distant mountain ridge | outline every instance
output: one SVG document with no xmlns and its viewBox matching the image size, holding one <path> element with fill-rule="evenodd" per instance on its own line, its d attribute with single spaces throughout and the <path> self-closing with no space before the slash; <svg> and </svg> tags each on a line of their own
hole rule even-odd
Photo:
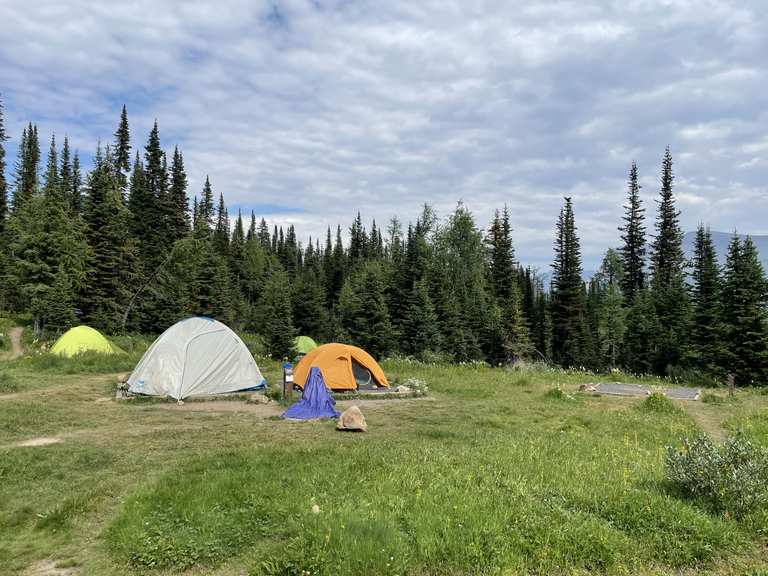
<svg viewBox="0 0 768 576">
<path fill-rule="evenodd" d="M 730 233 L 715 231 L 711 231 L 712 238 L 719 261 L 721 265 L 725 264 L 729 243 L 734 234 Z M 749 235 L 757 248 L 764 270 L 768 271 L 768 235 Z M 683 245 L 686 258 L 690 259 L 693 257 L 696 231 L 689 231 L 684 234 Z M 742 239 L 746 238 L 747 234 L 737 234 Z"/>
</svg>

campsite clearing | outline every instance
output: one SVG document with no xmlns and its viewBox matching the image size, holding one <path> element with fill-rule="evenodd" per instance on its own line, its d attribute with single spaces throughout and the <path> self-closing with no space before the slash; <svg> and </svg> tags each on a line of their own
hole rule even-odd
<svg viewBox="0 0 768 576">
<path fill-rule="evenodd" d="M 643 399 L 578 394 L 577 387 L 595 376 L 556 370 L 511 371 L 477 366 L 430 366 L 408 361 L 385 361 L 381 366 L 392 381 L 412 377 L 428 381 L 431 395 L 418 399 L 359 402 L 369 427 L 365 435 L 337 433 L 334 421 L 286 422 L 278 417 L 283 407 L 224 400 L 185 403 L 112 400 L 117 379 L 141 353 L 99 361 L 23 359 L 0 364 L 0 370 L 15 382 L 13 396 L 0 403 L 0 573 L 21 574 L 47 566 L 75 576 L 178 572 L 232 576 L 242 574 L 480 574 L 500 568 L 510 573 L 758 574 L 764 569 L 768 514 L 763 511 L 736 522 L 669 493 L 661 481 L 664 447 L 696 432 L 701 420 L 724 434 L 740 427 L 755 442 L 768 445 L 768 395 L 739 390 L 735 400 L 678 403 L 679 412 L 657 413 L 637 409 Z M 279 364 L 259 361 L 267 381 L 278 382 Z M 34 442 L 39 438 L 60 439 L 57 443 Z M 355 402 L 340 402 L 338 410 Z"/>
</svg>

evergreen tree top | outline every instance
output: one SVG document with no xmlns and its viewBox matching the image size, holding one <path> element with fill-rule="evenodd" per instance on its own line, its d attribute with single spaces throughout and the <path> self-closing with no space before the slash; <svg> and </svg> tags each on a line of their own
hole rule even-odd
<svg viewBox="0 0 768 576">
<path fill-rule="evenodd" d="M 653 276 L 653 284 L 655 288 L 667 287 L 674 283 L 678 284 L 682 282 L 684 259 L 682 244 L 683 235 L 679 222 L 680 212 L 676 209 L 672 186 L 674 179 L 672 157 L 668 146 L 663 157 L 660 196 L 658 203 L 658 213 L 655 225 L 657 233 L 652 244 L 651 265 Z"/>
<path fill-rule="evenodd" d="M 59 192 L 59 185 L 58 162 L 57 149 L 55 135 L 52 135 L 48 154 L 45 179 L 45 191 L 46 195 L 51 195 Z"/>
<path fill-rule="evenodd" d="M 127 107 L 123 105 L 118 127 L 114 135 L 115 141 L 114 150 L 115 164 L 118 169 L 127 172 L 130 168 L 130 136 L 127 113 Z"/>
</svg>

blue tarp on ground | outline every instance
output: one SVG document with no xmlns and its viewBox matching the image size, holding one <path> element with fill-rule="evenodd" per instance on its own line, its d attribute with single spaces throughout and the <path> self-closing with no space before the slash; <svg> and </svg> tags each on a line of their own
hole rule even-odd
<svg viewBox="0 0 768 576">
<path fill-rule="evenodd" d="M 283 418 L 298 419 L 337 418 L 340 414 L 333 408 L 335 402 L 329 393 L 324 382 L 321 371 L 316 367 L 311 367 L 301 399 L 289 407 L 283 414 Z"/>
</svg>

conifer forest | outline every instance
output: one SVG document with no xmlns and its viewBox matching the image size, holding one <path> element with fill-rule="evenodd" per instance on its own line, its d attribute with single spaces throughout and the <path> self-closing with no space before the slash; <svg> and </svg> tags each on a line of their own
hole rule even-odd
<svg viewBox="0 0 768 576">
<path fill-rule="evenodd" d="M 519 265 L 515 254 L 512 224 L 514 206 L 499 206 L 491 222 L 479 222 L 461 202 L 448 217 L 438 217 L 425 197 L 424 209 L 409 222 L 351 213 L 350 221 L 328 229 L 324 237 L 300 241 L 301 230 L 277 228 L 258 214 L 230 213 L 216 183 L 207 179 L 201 190 L 189 190 L 182 150 L 164 148 L 157 123 L 146 138 L 131 131 L 125 106 L 117 119 L 113 142 L 97 147 L 91 171 L 85 171 L 66 137 L 44 135 L 30 122 L 19 136 L 17 160 L 9 166 L 5 146 L 8 137 L 0 103 L 0 310 L 32 316 L 36 333 L 54 335 L 83 322 L 107 333 L 157 333 L 190 314 L 214 317 L 238 330 L 259 334 L 272 358 L 290 357 L 293 337 L 303 333 L 321 341 L 341 341 L 359 345 L 378 357 L 397 355 L 461 363 L 481 361 L 494 365 L 525 361 L 601 371 L 614 369 L 722 383 L 730 373 L 738 386 L 768 385 L 768 283 L 753 241 L 734 235 L 721 267 L 707 226 L 697 228 L 693 259 L 685 258 L 675 192 L 675 171 L 672 153 L 661 144 L 657 203 L 646 207 L 639 196 L 638 170 L 629 157 L 620 246 L 607 247 L 601 266 L 591 279 L 584 280 L 579 237 L 577 199 L 564 198 L 560 213 L 551 215 L 555 230 L 551 274 Z"/>
</svg>

